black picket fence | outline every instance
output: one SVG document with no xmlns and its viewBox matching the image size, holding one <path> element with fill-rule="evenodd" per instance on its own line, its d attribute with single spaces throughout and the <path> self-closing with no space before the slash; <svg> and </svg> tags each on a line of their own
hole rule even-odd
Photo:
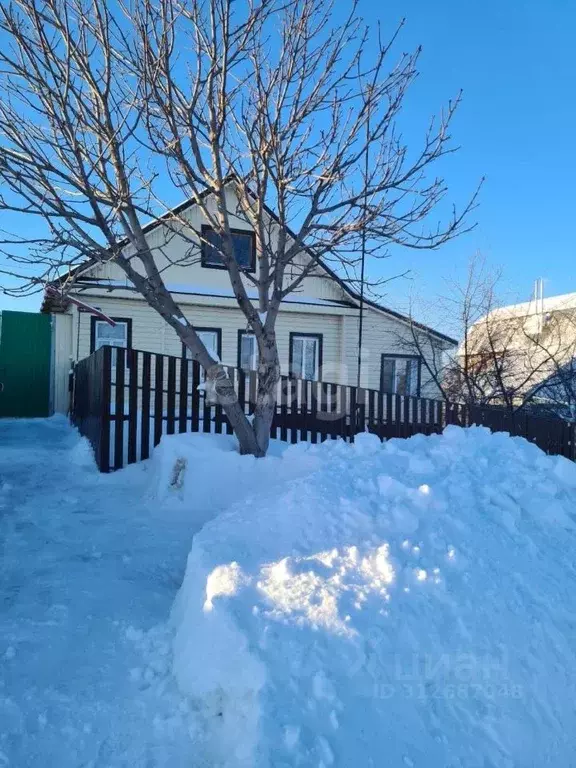
<svg viewBox="0 0 576 768">
<path fill-rule="evenodd" d="M 105 346 L 75 365 L 73 383 L 72 420 L 82 434 L 91 441 L 100 471 L 107 472 L 147 458 L 164 434 L 195 432 L 232 434 L 232 428 L 221 406 L 209 402 L 203 387 L 203 375 L 198 363 L 181 358 L 131 349 L 127 350 Z M 293 443 L 304 441 L 316 443 L 332 437 L 353 441 L 356 433 L 368 430 L 383 439 L 441 432 L 448 423 L 463 426 L 478 424 L 524 437 L 551 454 L 560 454 L 574 460 L 575 427 L 568 422 L 520 413 L 515 414 L 496 408 L 479 408 L 429 399 L 396 395 L 376 390 L 282 376 L 278 384 L 276 409 L 270 437 Z M 257 373 L 227 367 L 228 376 L 233 383 L 244 412 L 249 415 L 254 411 L 257 388 Z"/>
</svg>

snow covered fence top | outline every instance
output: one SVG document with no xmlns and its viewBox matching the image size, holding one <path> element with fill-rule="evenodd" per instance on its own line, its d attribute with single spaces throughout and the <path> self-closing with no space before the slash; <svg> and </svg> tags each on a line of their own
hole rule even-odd
<svg viewBox="0 0 576 768">
<path fill-rule="evenodd" d="M 243 498 L 209 523 L 195 536 L 184 583 L 173 611 L 175 670 L 181 688 L 196 700 L 203 716 L 206 740 L 199 748 L 207 764 L 239 768 L 277 766 L 380 766 L 424 768 L 572 765 L 576 727 L 576 574 L 573 563 L 576 501 L 576 467 L 565 459 L 548 457 L 524 440 L 478 428 L 464 430 L 450 426 L 443 435 L 382 443 L 375 437 L 363 434 L 352 447 L 341 442 L 289 447 L 282 456 L 244 464 L 253 489 L 244 485 Z M 179 491 L 184 501 L 223 484 L 213 472 L 195 473 L 191 467 Z M 205 460 L 220 467 L 217 456 Z"/>
</svg>

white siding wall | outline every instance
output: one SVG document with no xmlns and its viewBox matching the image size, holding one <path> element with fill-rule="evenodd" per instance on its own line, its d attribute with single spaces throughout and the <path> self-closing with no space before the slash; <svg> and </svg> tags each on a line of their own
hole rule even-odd
<svg viewBox="0 0 576 768">
<path fill-rule="evenodd" d="M 132 346 L 137 349 L 171 355 L 181 356 L 182 346 L 174 330 L 167 325 L 160 316 L 142 301 L 99 297 L 90 300 L 102 311 L 111 317 L 130 318 L 132 322 Z M 280 314 L 277 323 L 277 336 L 282 373 L 288 373 L 289 355 L 289 336 L 291 332 L 316 333 L 322 334 L 324 366 L 324 379 L 340 382 L 340 318 L 336 316 L 291 311 Z M 197 327 L 220 328 L 222 335 L 222 363 L 236 367 L 238 356 L 238 331 L 246 329 L 246 320 L 238 308 L 182 305 L 180 305 L 186 317 Z M 74 349 L 77 343 L 77 331 L 79 327 L 78 359 L 90 355 L 90 341 L 91 315 L 73 309 Z"/>
<path fill-rule="evenodd" d="M 155 260 L 169 289 L 173 291 L 176 286 L 206 290 L 211 288 L 217 291 L 230 291 L 230 280 L 226 270 L 205 268 L 200 265 L 199 241 L 195 235 L 207 221 L 199 208 L 192 206 L 180 215 L 190 225 L 183 236 L 174 233 L 174 224 L 170 230 L 164 226 L 154 227 L 147 236 L 147 241 L 154 252 Z M 306 276 L 294 297 L 301 296 L 340 301 L 345 300 L 346 296 L 338 284 L 322 276 Z M 125 273 L 113 262 L 93 268 L 86 273 L 92 277 L 106 278 L 129 285 Z M 230 220 L 232 228 L 250 231 L 249 225 L 237 216 L 231 215 Z M 294 276 L 301 274 L 301 267 L 308 263 L 304 254 L 300 260 L 296 260 L 293 269 Z M 234 196 L 229 189 L 229 210 L 234 210 Z M 215 212 L 215 201 L 208 201 L 209 208 Z M 275 235 L 274 223 L 271 227 L 272 239 Z M 134 261 L 133 266 L 139 270 L 138 262 Z M 246 280 L 246 287 L 251 290 L 251 284 Z M 292 278 L 290 273 L 286 279 Z M 125 253 L 130 254 L 130 248 Z"/>
<path fill-rule="evenodd" d="M 326 381 L 355 385 L 357 378 L 358 328 L 358 310 L 339 308 L 328 314 L 327 308 L 314 307 L 300 308 L 291 307 L 280 312 L 277 323 L 277 335 L 282 373 L 289 373 L 289 340 L 291 332 L 322 334 L 323 367 L 322 378 Z M 174 330 L 167 325 L 158 314 L 139 299 L 113 298 L 112 293 L 106 296 L 82 297 L 111 317 L 128 318 L 132 319 L 132 346 L 137 349 L 177 356 L 181 356 L 181 344 Z M 380 389 L 381 354 L 408 354 L 413 351 L 408 344 L 409 336 L 408 324 L 367 307 L 364 316 L 362 386 Z M 195 326 L 221 329 L 222 340 L 222 363 L 236 367 L 238 356 L 238 331 L 247 329 L 245 318 L 237 307 L 180 303 L 183 313 Z M 72 321 L 72 356 L 80 359 L 90 354 L 91 315 L 74 309 Z M 437 397 L 437 390 L 426 371 L 426 367 L 422 365 L 422 396 Z"/>
<path fill-rule="evenodd" d="M 72 350 L 72 315 L 55 314 L 51 316 L 52 334 L 51 382 L 50 405 L 50 412 L 67 414 L 69 407 L 69 372 L 71 368 L 73 355 Z"/>
<path fill-rule="evenodd" d="M 412 354 L 414 350 L 410 342 L 411 336 L 408 324 L 371 308 L 366 308 L 364 312 L 362 352 L 362 386 L 375 389 L 380 389 L 381 354 Z M 344 362 L 349 374 L 349 383 L 356 383 L 357 367 L 359 321 L 357 312 L 346 318 L 345 351 Z M 426 397 L 437 397 L 439 393 L 436 384 L 432 381 L 424 363 L 421 367 L 421 396 Z"/>
</svg>

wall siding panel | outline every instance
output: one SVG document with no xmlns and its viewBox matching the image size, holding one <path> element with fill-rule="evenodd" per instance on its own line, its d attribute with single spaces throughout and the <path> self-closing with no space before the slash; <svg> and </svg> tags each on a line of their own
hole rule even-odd
<svg viewBox="0 0 576 768">
<path fill-rule="evenodd" d="M 277 322 L 277 337 L 282 373 L 288 374 L 290 333 L 318 333 L 323 335 L 323 380 L 352 385 L 357 382 L 358 314 L 356 310 L 340 310 L 340 314 L 324 314 L 320 311 L 297 311 L 292 306 L 289 311 L 280 311 Z M 157 353 L 180 356 L 182 350 L 181 343 L 176 334 L 160 317 L 141 300 L 115 298 L 109 294 L 105 297 L 82 297 L 112 317 L 132 318 L 132 344 L 134 348 Z M 409 330 L 407 324 L 367 307 L 364 318 L 362 386 L 377 389 L 380 385 L 380 363 L 382 354 L 406 353 Z M 238 308 L 230 307 L 193 305 L 181 302 L 181 308 L 191 323 L 201 327 L 219 328 L 222 334 L 222 363 L 236 367 L 238 356 L 238 331 L 247 329 L 245 318 Z M 74 309 L 72 321 L 74 349 L 78 348 L 78 360 L 90 354 L 90 314 Z M 422 366 L 422 396 L 435 397 L 438 393 L 434 384 L 429 381 L 425 366 Z M 79 328 L 79 345 L 75 340 Z"/>
</svg>

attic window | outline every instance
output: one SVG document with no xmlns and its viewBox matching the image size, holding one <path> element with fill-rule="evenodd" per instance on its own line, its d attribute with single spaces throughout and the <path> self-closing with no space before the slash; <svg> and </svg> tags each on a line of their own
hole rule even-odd
<svg viewBox="0 0 576 768">
<path fill-rule="evenodd" d="M 244 230 L 231 229 L 231 234 L 235 260 L 244 271 L 255 271 L 255 238 L 253 232 Z M 222 256 L 222 236 L 210 227 L 202 226 L 202 246 L 201 263 L 204 268 L 226 269 Z"/>
</svg>

